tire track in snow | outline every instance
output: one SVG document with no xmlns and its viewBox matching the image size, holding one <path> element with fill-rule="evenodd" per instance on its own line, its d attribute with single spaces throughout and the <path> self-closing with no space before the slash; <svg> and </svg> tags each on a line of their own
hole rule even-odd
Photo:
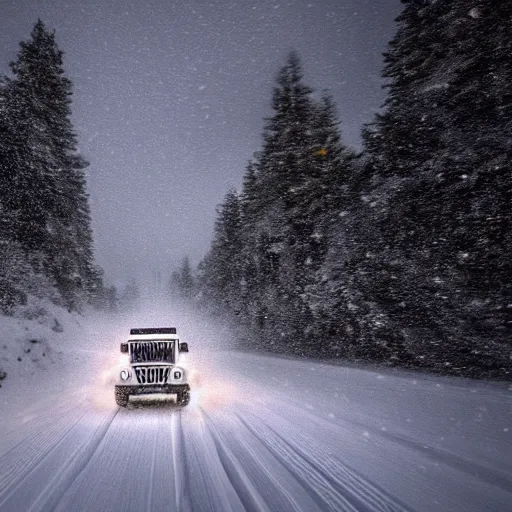
<svg viewBox="0 0 512 512">
<path fill-rule="evenodd" d="M 216 427 L 205 411 L 201 409 L 202 413 L 209 428 L 209 431 L 212 436 L 217 452 L 218 457 L 231 484 L 247 512 L 270 512 L 271 509 L 268 508 L 266 503 L 248 476 L 241 463 L 227 446 L 221 437 Z"/>
<path fill-rule="evenodd" d="M 111 423 L 113 417 L 105 422 L 102 418 L 91 437 L 90 431 L 92 425 L 86 422 L 82 422 L 82 418 L 87 415 L 85 411 L 63 431 L 58 430 L 57 440 L 49 447 L 45 445 L 46 450 L 43 456 L 36 462 L 31 464 L 29 471 L 22 475 L 15 477 L 0 503 L 0 511 L 22 510 L 27 511 L 49 511 L 54 510 L 60 496 L 85 466 L 100 442 Z"/>
<path fill-rule="evenodd" d="M 390 441 L 403 447 L 420 453 L 424 456 L 431 460 L 460 471 L 485 483 L 499 487 L 501 490 L 512 493 L 512 475 L 506 473 L 498 470 L 489 468 L 485 466 L 469 460 L 447 451 L 387 430 L 379 429 L 348 418 L 338 419 L 338 423 L 334 423 L 326 418 L 322 418 L 314 414 L 307 410 L 303 410 L 303 414 L 309 416 L 313 421 L 326 423 L 330 425 L 334 428 L 338 426 L 342 423 L 349 427 L 356 427 L 362 431 L 367 431 L 373 436 L 379 437 Z M 299 408 L 301 404 L 296 399 L 288 398 Z"/>
<path fill-rule="evenodd" d="M 61 469 L 47 486 L 27 512 L 50 512 L 54 511 L 62 496 L 83 471 L 100 445 L 118 412 L 117 409 L 109 419 L 99 426 L 89 440 L 89 444 L 85 446 L 80 446 L 72 455 Z"/>
<path fill-rule="evenodd" d="M 201 411 L 197 409 L 188 415 L 187 424 L 182 430 L 183 435 L 184 463 L 184 470 L 190 502 L 190 509 L 194 512 L 217 512 L 244 511 L 245 509 L 223 466 L 218 454 L 212 434 Z"/>
<path fill-rule="evenodd" d="M 279 433 L 267 423 L 257 422 L 259 418 L 245 411 L 245 416 L 251 417 L 251 424 L 237 412 L 241 422 L 260 439 L 284 462 L 286 461 L 289 468 L 305 486 L 309 488 L 320 500 L 319 505 L 323 508 L 327 507 L 332 511 L 369 512 L 406 512 L 410 510 L 377 486 L 363 477 L 334 457 L 330 455 L 309 437 L 303 436 L 298 430 L 288 428 L 283 420 L 279 425 Z M 304 450 L 303 446 L 308 446 L 308 451 Z"/>
<path fill-rule="evenodd" d="M 55 510 L 63 512 L 78 511 L 108 511 L 139 512 L 148 510 L 149 501 L 152 511 L 175 510 L 175 491 L 173 464 L 171 414 L 168 414 L 169 408 L 142 408 L 120 409 L 107 432 L 103 441 L 92 456 L 88 464 L 64 493 Z M 153 465 L 155 469 L 151 479 L 151 469 Z M 155 442 L 157 447 L 154 452 Z"/>
<path fill-rule="evenodd" d="M 153 442 L 151 462 L 151 467 L 149 477 L 149 486 L 148 499 L 147 503 L 146 512 L 152 512 L 153 483 L 155 472 L 156 458 L 158 438 L 155 434 Z"/>
<path fill-rule="evenodd" d="M 184 452 L 183 436 L 182 429 L 182 416 L 180 410 L 180 414 L 173 414 L 171 417 L 171 434 L 172 456 L 172 461 L 175 495 L 175 503 L 176 511 L 187 511 L 191 510 L 189 503 L 186 499 L 187 495 L 187 490 L 186 485 L 187 479 L 182 477 L 186 467 Z"/>
<path fill-rule="evenodd" d="M 82 410 L 79 414 L 74 416 L 70 423 L 70 417 L 66 416 L 63 420 L 55 422 L 49 419 L 32 432 L 0 458 L 0 509 L 8 494 L 22 481 L 33 471 L 34 467 L 42 462 L 58 445 L 62 438 L 66 436 L 85 415 Z"/>
<path fill-rule="evenodd" d="M 55 426 L 56 418 L 62 418 L 77 410 L 82 412 L 85 398 L 78 400 L 72 396 L 68 396 L 68 399 L 63 402 L 58 404 L 52 403 L 50 408 L 46 403 L 44 407 L 38 407 L 32 410 L 17 414 L 16 419 L 11 420 L 10 426 L 3 431 L 0 441 L 0 457 L 4 457 L 14 450 L 27 443 L 27 441 L 40 435 L 48 432 L 48 427 Z"/>
<path fill-rule="evenodd" d="M 79 402 L 86 400 L 86 394 L 83 388 L 76 388 L 63 393 L 61 392 L 56 395 L 51 393 L 44 395 L 41 399 L 39 396 L 22 409 L 12 411 L 12 416 L 10 414 L 11 426 L 15 428 L 20 422 L 25 424 L 32 419 L 36 419 L 49 413 L 55 411 L 60 410 L 64 411 L 69 409 L 69 407 Z M 30 420 L 23 420 L 28 416 Z"/>
<path fill-rule="evenodd" d="M 504 473 L 494 469 L 491 469 L 453 454 L 444 450 L 427 445 L 390 432 L 385 432 L 375 429 L 366 429 L 371 432 L 393 442 L 421 453 L 431 460 L 444 464 L 484 482 L 496 486 L 505 491 L 512 494 L 512 475 Z"/>
<path fill-rule="evenodd" d="M 250 432 L 262 442 L 285 466 L 297 479 L 305 489 L 307 489 L 320 509 L 336 512 L 360 512 L 346 497 L 339 493 L 323 475 L 318 473 L 312 465 L 293 450 L 289 450 L 287 446 L 266 427 L 254 427 L 248 423 L 245 419 L 239 416 L 240 420 Z"/>
<path fill-rule="evenodd" d="M 321 512 L 322 508 L 318 506 L 311 494 L 281 460 L 277 458 L 259 438 L 240 421 L 238 417 L 230 413 L 229 416 L 218 418 L 218 433 L 223 442 L 243 465 L 245 471 L 266 503 L 270 510 L 277 512 Z"/>
</svg>

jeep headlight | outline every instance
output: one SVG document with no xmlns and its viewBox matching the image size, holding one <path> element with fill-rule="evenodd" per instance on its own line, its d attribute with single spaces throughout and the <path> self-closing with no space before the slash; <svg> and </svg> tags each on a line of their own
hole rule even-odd
<svg viewBox="0 0 512 512">
<path fill-rule="evenodd" d="M 131 378 L 131 374 L 129 370 L 125 369 L 123 369 L 122 371 L 121 369 L 120 376 L 121 380 L 126 381 L 130 379 Z"/>
<path fill-rule="evenodd" d="M 172 380 L 175 381 L 180 381 L 184 379 L 185 373 L 183 369 L 178 367 L 174 367 L 172 370 Z"/>
</svg>

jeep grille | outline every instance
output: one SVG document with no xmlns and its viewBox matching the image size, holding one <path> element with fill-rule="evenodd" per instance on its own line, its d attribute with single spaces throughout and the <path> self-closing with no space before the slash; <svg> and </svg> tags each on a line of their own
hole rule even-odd
<svg viewBox="0 0 512 512">
<path fill-rule="evenodd" d="M 130 359 L 132 363 L 153 362 L 161 362 L 174 363 L 174 341 L 135 341 L 129 343 L 129 347 Z"/>
<path fill-rule="evenodd" d="M 135 366 L 134 368 L 138 383 L 141 384 L 166 384 L 171 370 L 170 366 L 165 367 L 147 366 Z"/>
</svg>

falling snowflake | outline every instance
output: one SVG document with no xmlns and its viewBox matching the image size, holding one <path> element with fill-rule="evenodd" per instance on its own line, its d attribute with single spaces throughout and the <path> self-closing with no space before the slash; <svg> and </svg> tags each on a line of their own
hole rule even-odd
<svg viewBox="0 0 512 512">
<path fill-rule="evenodd" d="M 481 18 L 482 14 L 481 10 L 477 7 L 473 8 L 469 11 L 469 16 L 475 19 Z"/>
</svg>

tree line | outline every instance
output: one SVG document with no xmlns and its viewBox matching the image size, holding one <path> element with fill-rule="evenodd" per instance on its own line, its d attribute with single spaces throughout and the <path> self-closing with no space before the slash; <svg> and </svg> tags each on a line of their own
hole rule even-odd
<svg viewBox="0 0 512 512">
<path fill-rule="evenodd" d="M 64 75 L 62 53 L 57 46 L 54 32 L 48 30 L 39 19 L 34 26 L 29 40 L 21 42 L 16 60 L 10 63 L 11 76 L 0 76 L 0 312 L 8 314 L 32 296 L 50 300 L 70 310 L 80 310 L 86 302 L 105 307 L 115 292 L 103 286 L 102 271 L 94 262 L 90 213 L 86 188 L 85 170 L 88 164 L 77 149 L 77 138 L 70 119 L 71 111 L 72 82 Z"/>
<path fill-rule="evenodd" d="M 196 299 L 215 313 L 224 315 L 241 331 L 241 345 L 297 354 L 391 363 L 463 375 L 510 379 L 512 363 L 512 2 L 505 0 L 446 1 L 402 0 L 405 8 L 397 20 L 397 32 L 384 56 L 387 98 L 380 114 L 363 129 L 363 151 L 357 154 L 342 142 L 335 104 L 328 94 L 318 100 L 304 82 L 299 55 L 292 53 L 277 76 L 272 98 L 272 116 L 266 121 L 261 150 L 248 162 L 241 191 L 229 190 L 218 209 L 211 248 L 199 266 L 195 286 Z"/>
</svg>

